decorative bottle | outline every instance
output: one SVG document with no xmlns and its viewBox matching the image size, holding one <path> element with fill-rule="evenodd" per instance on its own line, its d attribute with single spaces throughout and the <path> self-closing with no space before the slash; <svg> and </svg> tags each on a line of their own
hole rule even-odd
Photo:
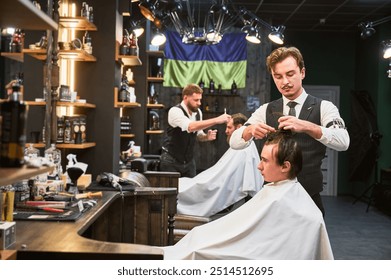
<svg viewBox="0 0 391 280">
<path fill-rule="evenodd" d="M 215 84 L 213 80 L 213 79 L 210 80 L 209 93 L 212 94 L 215 92 Z"/>
<path fill-rule="evenodd" d="M 54 164 L 54 168 L 53 171 L 48 174 L 48 179 L 58 180 L 60 179 L 62 174 L 61 157 L 61 150 L 57 149 L 55 144 L 53 142 L 49 148 L 45 150 L 44 154 L 46 159 L 53 164 Z"/>
<path fill-rule="evenodd" d="M 237 94 L 237 86 L 235 82 L 235 80 L 233 80 L 233 82 L 231 86 L 231 94 L 233 95 Z"/>
<path fill-rule="evenodd" d="M 1 114 L 2 120 L 1 133 L 0 166 L 5 167 L 19 167 L 23 165 L 24 161 L 24 153 L 26 138 L 26 126 L 25 126 L 27 118 L 28 106 L 23 102 L 21 96 L 20 87 L 19 83 L 12 86 L 12 93 L 9 97 L 8 101 L 1 103 Z"/>
</svg>

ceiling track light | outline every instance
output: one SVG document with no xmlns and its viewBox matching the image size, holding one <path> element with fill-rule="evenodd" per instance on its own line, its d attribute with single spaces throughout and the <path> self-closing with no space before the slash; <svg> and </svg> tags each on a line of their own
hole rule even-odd
<svg viewBox="0 0 391 280">
<path fill-rule="evenodd" d="M 261 19 L 251 12 L 244 8 L 237 9 L 231 0 L 210 0 L 210 5 L 206 13 L 201 10 L 196 11 L 195 7 L 200 8 L 200 3 L 195 4 L 194 1 L 184 0 L 140 0 L 139 7 L 141 12 L 145 18 L 153 22 L 158 29 L 163 29 L 167 30 L 172 29 L 176 30 L 182 38 L 182 42 L 186 44 L 218 44 L 229 29 L 239 24 L 243 24 L 242 31 L 247 34 L 246 38 L 249 42 L 257 44 L 261 43 L 261 35 L 264 28 L 269 31 L 268 38 L 273 42 L 280 45 L 284 44 L 284 34 L 285 26 L 273 26 Z M 208 5 L 203 1 L 202 6 Z"/>
<path fill-rule="evenodd" d="M 373 28 L 376 26 L 389 21 L 391 20 L 391 15 L 372 22 L 370 21 L 366 22 L 362 22 L 358 24 L 358 28 L 359 27 L 361 31 L 360 36 L 361 38 L 365 39 L 371 36 L 376 33 L 376 30 Z"/>
<path fill-rule="evenodd" d="M 285 30 L 285 26 L 282 25 L 278 26 L 274 26 L 266 22 L 242 6 L 239 11 L 240 16 L 244 24 L 242 31 L 249 34 L 245 37 L 249 41 L 254 38 L 254 43 L 260 43 L 260 39 L 259 34 L 261 34 L 261 28 L 262 26 L 269 30 L 268 38 L 273 42 L 280 45 L 284 44 L 284 37 L 283 33 Z M 258 38 L 255 37 L 254 32 L 251 27 L 255 27 L 257 30 Z M 251 31 L 251 36 L 250 34 Z"/>
<path fill-rule="evenodd" d="M 386 59 L 390 59 L 391 57 L 391 39 L 383 41 L 382 40 L 383 50 L 383 58 Z"/>
</svg>

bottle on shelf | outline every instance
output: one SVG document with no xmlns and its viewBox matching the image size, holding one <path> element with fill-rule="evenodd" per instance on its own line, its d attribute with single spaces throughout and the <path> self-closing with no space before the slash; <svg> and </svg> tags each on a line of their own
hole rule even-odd
<svg viewBox="0 0 391 280">
<path fill-rule="evenodd" d="M 126 75 L 123 74 L 122 76 L 120 88 L 118 96 L 118 101 L 121 102 L 127 102 L 129 101 L 128 97 L 129 93 L 129 88 L 128 81 Z"/>
<path fill-rule="evenodd" d="M 218 94 L 222 94 L 222 86 L 220 83 L 218 86 Z"/>
<path fill-rule="evenodd" d="M 88 9 L 89 13 L 89 20 L 92 24 L 94 20 L 93 7 L 91 6 L 90 5 Z"/>
<path fill-rule="evenodd" d="M 44 155 L 47 160 L 55 165 L 53 171 L 48 174 L 48 179 L 57 180 L 61 179 L 62 172 L 61 159 L 61 152 L 60 150 L 56 148 L 56 144 L 52 143 L 50 147 L 49 148 L 45 150 Z"/>
<path fill-rule="evenodd" d="M 231 94 L 233 95 L 237 94 L 237 83 L 236 85 L 235 80 L 233 80 L 233 82 L 231 86 Z"/>
<path fill-rule="evenodd" d="M 213 79 L 211 79 L 210 82 L 209 89 L 209 93 L 212 94 L 215 92 L 215 85 Z"/>
<path fill-rule="evenodd" d="M 86 17 L 84 18 L 89 19 L 89 7 L 87 3 L 86 2 L 82 2 L 81 15 L 81 17 Z"/>
<path fill-rule="evenodd" d="M 65 120 L 64 137 L 64 143 L 68 144 L 72 143 L 72 133 L 71 122 L 67 119 Z"/>
<path fill-rule="evenodd" d="M 119 54 L 122 55 L 128 55 L 129 53 L 129 46 L 128 37 L 124 30 L 122 41 L 122 43 L 120 45 L 119 50 Z"/>
<path fill-rule="evenodd" d="M 33 143 L 29 143 L 29 146 L 24 150 L 24 154 L 27 158 L 32 159 L 37 158 L 41 155 L 40 154 L 39 150 L 35 148 Z"/>
<path fill-rule="evenodd" d="M 63 143 L 64 141 L 64 128 L 65 130 L 64 123 L 64 117 L 62 116 L 57 118 L 57 138 L 56 143 Z"/>
<path fill-rule="evenodd" d="M 130 42 L 129 51 L 129 55 L 134 56 L 138 56 L 139 54 L 138 40 L 134 33 L 133 32 L 130 36 Z"/>
<path fill-rule="evenodd" d="M 88 54 L 92 54 L 92 40 L 90 35 L 88 31 L 86 31 L 83 37 L 83 48 Z"/>
<path fill-rule="evenodd" d="M 20 85 L 17 83 L 12 86 L 12 93 L 7 101 L 2 103 L 0 108 L 2 121 L 1 132 L 0 159 L 0 166 L 5 167 L 21 167 L 24 163 L 24 153 L 26 138 L 26 126 L 28 107 L 21 98 Z"/>
<path fill-rule="evenodd" d="M 205 86 L 203 81 L 201 80 L 199 84 L 200 88 L 203 90 L 204 90 L 204 86 Z"/>
</svg>

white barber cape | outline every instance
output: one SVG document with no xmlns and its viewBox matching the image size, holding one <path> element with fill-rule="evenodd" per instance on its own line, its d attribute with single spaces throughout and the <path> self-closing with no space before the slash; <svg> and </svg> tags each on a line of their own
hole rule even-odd
<svg viewBox="0 0 391 280">
<path fill-rule="evenodd" d="M 251 259 L 286 260 L 334 259 L 326 228 L 321 212 L 301 185 L 297 180 L 286 180 L 284 181 L 265 185 L 261 191 L 249 201 L 234 211 L 221 218 L 194 228 L 173 246 L 163 247 L 164 253 L 164 259 Z"/>
<path fill-rule="evenodd" d="M 250 146 L 241 150 L 228 149 L 216 164 L 192 178 L 184 177 L 179 178 L 178 199 L 177 210 L 178 214 L 202 216 L 209 217 L 217 213 L 244 198 L 248 195 L 253 196 L 260 190 L 263 184 L 263 178 L 257 167 L 260 161 L 259 153 L 253 141 Z"/>
</svg>

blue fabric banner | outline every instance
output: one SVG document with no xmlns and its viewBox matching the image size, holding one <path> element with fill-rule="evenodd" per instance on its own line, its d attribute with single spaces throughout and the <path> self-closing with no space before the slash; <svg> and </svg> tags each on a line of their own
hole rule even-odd
<svg viewBox="0 0 391 280">
<path fill-rule="evenodd" d="M 247 61 L 247 43 L 244 33 L 229 33 L 225 34 L 219 44 L 211 45 L 183 44 L 178 32 L 165 32 L 167 39 L 165 47 L 164 72 L 164 86 L 177 87 L 183 87 L 190 83 L 194 83 L 198 84 L 201 80 L 207 86 L 212 78 L 216 85 L 221 84 L 223 89 L 230 89 L 234 80 L 238 88 L 245 88 Z"/>
</svg>

